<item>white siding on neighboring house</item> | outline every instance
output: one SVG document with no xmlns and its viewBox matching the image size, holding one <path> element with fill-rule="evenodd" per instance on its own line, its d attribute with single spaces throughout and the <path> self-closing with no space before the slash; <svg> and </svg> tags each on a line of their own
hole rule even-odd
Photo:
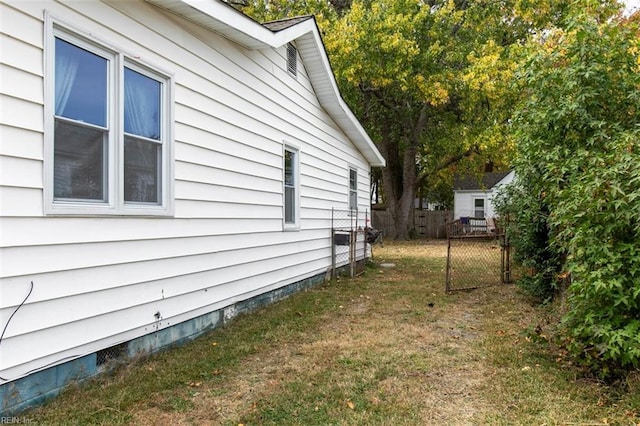
<svg viewBox="0 0 640 426">
<path fill-rule="evenodd" d="M 490 218 L 497 216 L 493 200 L 501 187 L 510 183 L 514 180 L 515 172 L 511 171 L 505 175 L 497 182 L 489 188 L 481 189 L 454 189 L 454 218 L 458 219 L 461 217 L 476 217 L 479 211 L 478 205 L 481 204 L 484 206 L 484 217 Z"/>
<path fill-rule="evenodd" d="M 474 217 L 474 199 L 479 198 L 486 199 L 486 194 L 482 191 L 475 191 L 471 192 L 461 191 L 454 191 L 454 218 L 457 219 L 461 217 Z"/>
<path fill-rule="evenodd" d="M 509 185 L 515 178 L 515 171 L 511 171 L 495 185 L 492 188 L 487 199 L 488 201 L 488 210 L 487 217 L 497 217 L 498 215 L 496 211 L 494 205 L 493 200 L 503 186 Z"/>
<path fill-rule="evenodd" d="M 347 209 L 349 197 L 349 166 L 358 170 L 358 209 L 369 209 L 369 164 L 320 105 L 300 57 L 296 79 L 286 69 L 286 47 L 248 50 L 214 33 L 149 4 L 134 0 L 97 2 L 1 2 L 0 59 L 0 151 L 1 280 L 0 322 L 3 326 L 34 283 L 33 293 L 11 321 L 0 346 L 0 367 L 3 378 L 15 378 L 49 365 L 96 351 L 203 314 L 275 288 L 325 272 L 331 265 L 330 233 L 331 208 Z M 45 128 L 45 40 L 52 40 L 45 27 L 45 9 L 55 23 L 85 38 L 136 58 L 141 63 L 171 75 L 173 100 L 172 155 L 173 214 L 167 217 L 45 215 L 43 192 L 46 184 L 43 152 L 50 130 Z M 300 229 L 296 232 L 283 232 L 283 146 L 291 142 L 299 149 L 300 175 Z"/>
</svg>

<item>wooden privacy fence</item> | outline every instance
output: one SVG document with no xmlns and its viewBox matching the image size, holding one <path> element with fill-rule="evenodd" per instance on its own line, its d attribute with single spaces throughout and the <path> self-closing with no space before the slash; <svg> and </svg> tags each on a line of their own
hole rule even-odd
<svg viewBox="0 0 640 426">
<path fill-rule="evenodd" d="M 428 239 L 447 239 L 446 226 L 447 221 L 451 221 L 453 217 L 453 212 L 449 211 L 440 211 L 422 210 L 416 209 L 413 213 L 411 226 L 415 233 L 416 237 Z M 383 231 L 384 235 L 391 235 L 392 219 L 389 210 L 372 210 L 372 226 L 377 229 Z"/>
</svg>

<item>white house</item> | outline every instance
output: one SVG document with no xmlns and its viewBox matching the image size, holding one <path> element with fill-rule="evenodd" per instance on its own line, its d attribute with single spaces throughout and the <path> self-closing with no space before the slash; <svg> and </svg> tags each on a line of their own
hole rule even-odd
<svg viewBox="0 0 640 426">
<path fill-rule="evenodd" d="M 148 352 L 195 335 L 255 304 L 323 280 L 332 263 L 331 208 L 368 210 L 371 166 L 384 166 L 384 159 L 340 96 L 314 18 L 308 17 L 260 25 L 219 0 L 1 1 L 0 6 L 0 243 L 1 249 L 0 320 L 0 410 L 6 415 L 55 393 L 70 380 L 98 372 L 106 354 Z M 359 214 L 357 226 L 364 226 L 364 216 Z"/>
<path fill-rule="evenodd" d="M 473 218 L 491 218 L 496 217 L 493 200 L 499 188 L 512 182 L 516 173 L 512 170 L 507 172 L 497 172 L 485 173 L 480 177 L 474 175 L 460 176 L 455 179 L 454 186 L 454 219 L 458 219 L 466 217 Z"/>
</svg>

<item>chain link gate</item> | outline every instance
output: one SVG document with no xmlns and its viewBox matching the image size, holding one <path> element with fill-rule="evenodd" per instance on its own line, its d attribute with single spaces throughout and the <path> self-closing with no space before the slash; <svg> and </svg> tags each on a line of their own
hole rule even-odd
<svg viewBox="0 0 640 426">
<path fill-rule="evenodd" d="M 512 253 L 512 248 L 509 243 L 508 236 L 495 220 L 491 219 L 462 218 L 447 223 L 447 237 L 448 241 L 447 250 L 446 279 L 445 286 L 446 292 L 465 290 L 487 287 L 502 283 L 510 283 L 512 279 L 511 263 Z"/>
</svg>

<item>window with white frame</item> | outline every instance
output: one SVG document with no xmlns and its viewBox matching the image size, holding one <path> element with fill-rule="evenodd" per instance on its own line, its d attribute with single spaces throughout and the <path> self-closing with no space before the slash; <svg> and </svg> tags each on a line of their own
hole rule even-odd
<svg viewBox="0 0 640 426">
<path fill-rule="evenodd" d="M 358 205 L 357 178 L 357 169 L 353 168 L 349 168 L 349 210 L 353 211 L 358 209 Z"/>
<path fill-rule="evenodd" d="M 297 228 L 299 221 L 299 208 L 298 204 L 299 194 L 299 161 L 298 157 L 299 153 L 297 149 L 286 146 L 284 149 L 284 198 L 283 202 L 284 206 L 284 222 L 285 228 Z"/>
<path fill-rule="evenodd" d="M 474 218 L 478 218 L 481 219 L 485 217 L 485 200 L 482 198 L 475 198 L 474 201 Z"/>
<path fill-rule="evenodd" d="M 49 213 L 168 214 L 170 205 L 170 136 L 169 77 L 130 59 L 121 52 L 56 27 L 53 32 L 48 70 L 52 73 L 52 82 L 50 110 L 53 116 L 47 159 L 48 165 L 48 177 L 47 188 Z"/>
</svg>

